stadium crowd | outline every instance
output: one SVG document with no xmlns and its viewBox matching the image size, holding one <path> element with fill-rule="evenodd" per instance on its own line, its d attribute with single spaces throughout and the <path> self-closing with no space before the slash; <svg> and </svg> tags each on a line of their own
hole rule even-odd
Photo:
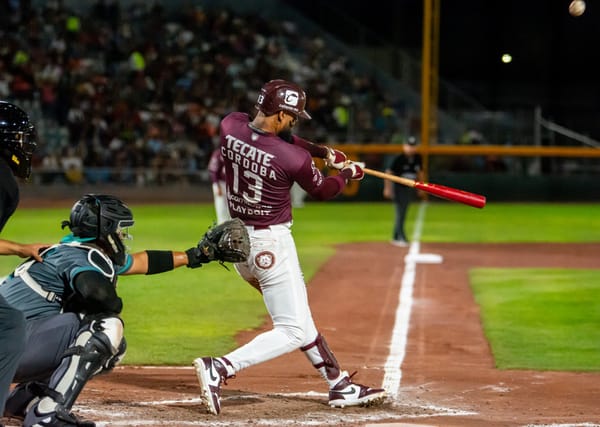
<svg viewBox="0 0 600 427">
<path fill-rule="evenodd" d="M 302 123 L 302 134 L 316 142 L 327 143 L 390 141 L 403 129 L 403 108 L 385 94 L 372 77 L 359 73 L 349 59 L 326 45 L 322 38 L 306 34 L 290 21 L 265 20 L 256 15 L 239 15 L 227 9 L 211 10 L 192 4 L 177 10 L 169 10 L 160 2 L 133 2 L 124 7 L 116 0 L 98 0 L 83 12 L 71 10 L 58 0 L 45 2 L 43 7 L 32 7 L 27 0 L 1 2 L 0 31 L 3 43 L 0 53 L 0 98 L 20 105 L 31 114 L 38 128 L 40 147 L 34 161 L 34 170 L 46 171 L 44 180 L 65 179 L 71 182 L 163 183 L 173 179 L 198 179 L 205 170 L 218 133 L 218 123 L 222 116 L 233 110 L 253 112 L 257 93 L 263 82 L 277 77 L 292 80 L 303 86 L 309 95 L 307 109 L 314 119 Z"/>
</svg>

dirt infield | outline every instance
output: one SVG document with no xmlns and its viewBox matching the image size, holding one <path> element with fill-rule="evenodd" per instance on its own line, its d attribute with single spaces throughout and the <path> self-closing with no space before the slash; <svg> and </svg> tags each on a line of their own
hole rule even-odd
<svg viewBox="0 0 600 427">
<path fill-rule="evenodd" d="M 419 252 L 442 255 L 443 263 L 416 264 L 411 317 L 398 394 L 381 407 L 334 409 L 327 407 L 326 386 L 301 353 L 296 352 L 248 369 L 224 386 L 222 414 L 216 417 L 206 414 L 199 404 L 197 383 L 192 368 L 123 367 L 91 381 L 75 407 L 77 413 L 98 422 L 98 426 L 306 426 L 426 425 L 451 426 L 600 425 L 600 374 L 497 370 L 481 327 L 478 310 L 468 284 L 468 270 L 473 267 L 544 267 L 599 268 L 600 244 L 528 244 L 514 245 L 422 244 Z M 315 320 L 345 370 L 358 371 L 355 382 L 378 386 L 383 382 L 405 266 L 404 261 L 408 248 L 396 248 L 385 243 L 340 245 L 337 252 L 314 277 L 308 288 Z M 238 340 L 243 343 L 260 331 L 242 333 Z"/>
</svg>

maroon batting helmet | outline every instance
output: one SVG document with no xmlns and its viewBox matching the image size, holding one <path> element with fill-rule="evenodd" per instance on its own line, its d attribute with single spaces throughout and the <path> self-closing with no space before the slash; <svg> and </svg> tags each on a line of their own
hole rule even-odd
<svg viewBox="0 0 600 427">
<path fill-rule="evenodd" d="M 285 111 L 306 119 L 311 119 L 311 117 L 305 110 L 306 98 L 306 94 L 298 85 L 284 80 L 279 79 L 267 82 L 261 89 L 255 107 L 268 116 L 275 114 L 279 111 Z"/>
</svg>

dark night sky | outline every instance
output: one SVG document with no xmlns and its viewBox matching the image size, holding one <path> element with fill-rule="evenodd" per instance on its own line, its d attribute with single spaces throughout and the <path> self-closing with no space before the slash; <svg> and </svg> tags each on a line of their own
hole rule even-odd
<svg viewBox="0 0 600 427">
<path fill-rule="evenodd" d="M 600 5 L 593 0 L 588 0 L 585 13 L 579 17 L 572 17 L 568 12 L 569 0 L 440 0 L 440 79 L 459 88 L 492 110 L 511 109 L 527 109 L 539 105 L 550 114 L 560 117 L 574 126 L 585 126 L 576 121 L 589 120 L 598 111 L 600 96 L 599 71 L 597 63 L 600 50 Z M 421 54 L 423 0 L 370 1 L 312 0 L 287 0 L 295 7 L 337 36 L 352 44 L 357 42 L 357 28 L 350 25 L 335 25 L 340 22 L 340 14 L 351 17 L 377 35 L 370 38 L 373 43 L 379 36 L 414 54 L 417 60 Z M 506 52 L 511 53 L 514 59 L 510 65 L 502 64 L 499 57 Z"/>
</svg>

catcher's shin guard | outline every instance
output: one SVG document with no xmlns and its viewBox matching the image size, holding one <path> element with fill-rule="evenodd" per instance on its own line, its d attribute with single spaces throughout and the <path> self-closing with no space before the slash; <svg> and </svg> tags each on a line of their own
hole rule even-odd
<svg viewBox="0 0 600 427">
<path fill-rule="evenodd" d="M 110 371 L 122 358 L 125 352 L 126 345 L 123 335 L 123 324 L 121 319 L 117 317 L 107 317 L 99 318 L 95 316 L 85 320 L 72 346 L 66 350 L 61 363 L 57 369 L 52 375 L 46 391 L 46 395 L 32 408 L 39 416 L 50 413 L 69 412 L 76 399 L 89 379 L 102 372 Z"/>
<path fill-rule="evenodd" d="M 301 348 L 305 355 L 328 383 L 332 386 L 338 382 L 342 373 L 338 362 L 329 347 L 323 336 L 319 333 L 313 342 Z"/>
</svg>

